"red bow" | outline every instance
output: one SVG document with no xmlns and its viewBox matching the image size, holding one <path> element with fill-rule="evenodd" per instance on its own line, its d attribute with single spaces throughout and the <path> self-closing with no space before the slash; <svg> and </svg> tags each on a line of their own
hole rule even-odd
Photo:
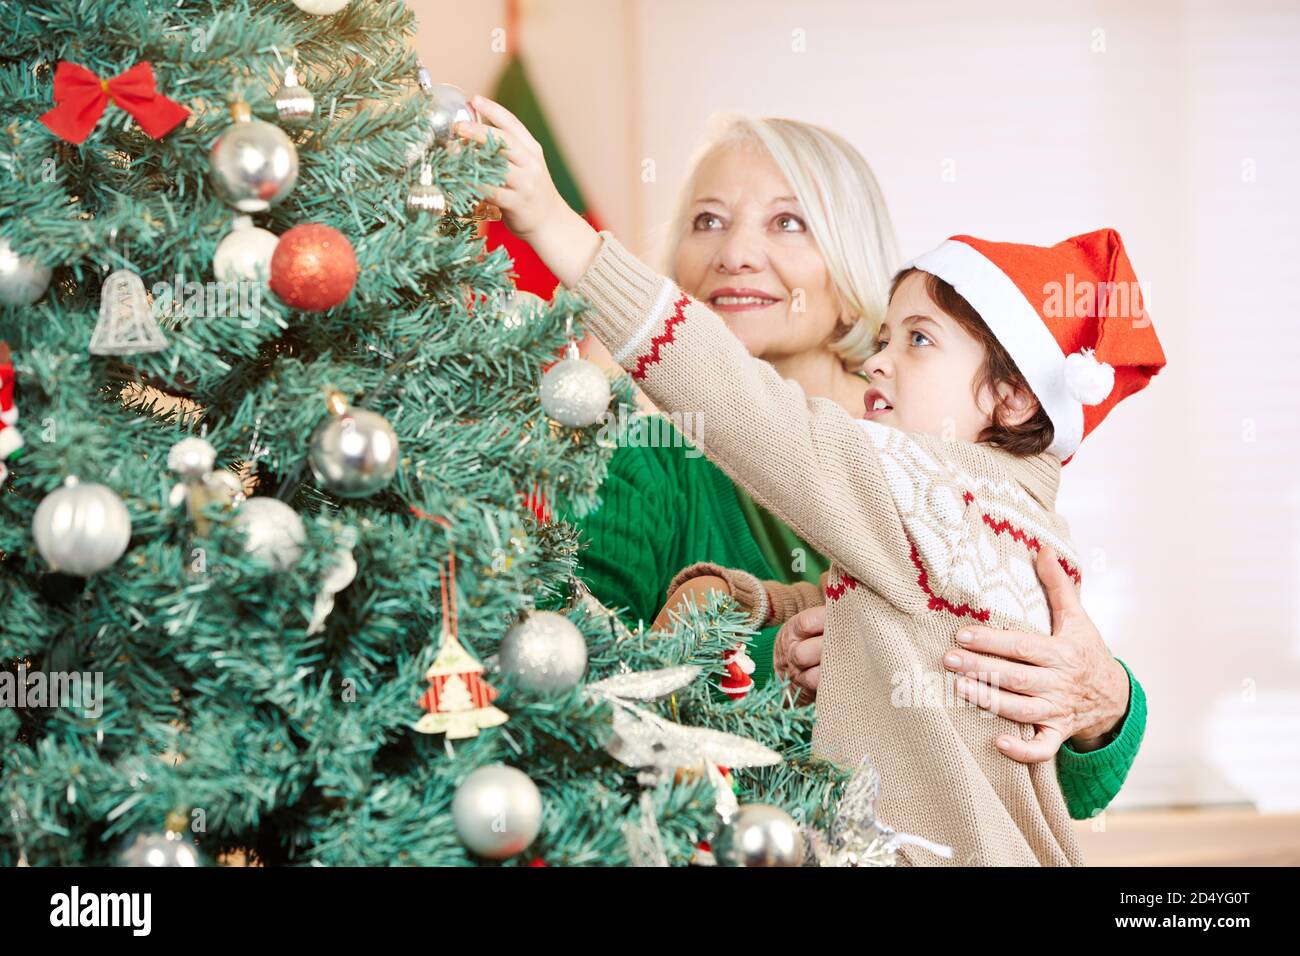
<svg viewBox="0 0 1300 956">
<path fill-rule="evenodd" d="M 190 110 L 158 93 L 151 65 L 147 62 L 140 62 L 111 80 L 102 80 L 85 67 L 61 60 L 56 67 L 53 92 L 56 106 L 41 117 L 41 122 L 57 136 L 75 144 L 81 144 L 89 135 L 101 117 L 110 99 L 133 117 L 147 134 L 156 139 L 165 135 L 187 118 Z"/>
</svg>

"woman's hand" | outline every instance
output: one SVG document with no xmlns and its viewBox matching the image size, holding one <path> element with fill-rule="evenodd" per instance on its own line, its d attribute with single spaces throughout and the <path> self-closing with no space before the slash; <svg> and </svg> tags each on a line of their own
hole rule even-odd
<svg viewBox="0 0 1300 956">
<path fill-rule="evenodd" d="M 814 702 L 819 681 L 826 608 L 822 605 L 805 609 L 789 619 L 779 630 L 773 646 L 773 673 L 788 679 L 798 692 L 797 703 L 802 705 Z"/>
<path fill-rule="evenodd" d="M 505 185 L 488 190 L 485 197 L 501 209 L 503 220 L 513 233 L 530 244 L 554 275 L 568 288 L 576 285 L 600 249 L 601 239 L 591 225 L 571 210 L 556 188 L 546 165 L 542 147 L 520 121 L 506 108 L 485 97 L 475 95 L 471 101 L 483 123 L 461 121 L 453 131 L 464 139 L 486 144 L 490 130 L 493 137 L 504 141 L 508 167 Z"/>
<path fill-rule="evenodd" d="M 956 679 L 956 692 L 987 710 L 1018 722 L 1035 724 L 1039 730 L 1031 741 L 1005 735 L 995 741 L 1004 754 L 1022 763 L 1048 761 L 1068 738 L 1075 750 L 1086 751 L 1104 746 L 1129 707 L 1129 678 L 1122 665 L 1115 660 L 1081 605 L 1070 578 L 1060 566 L 1052 549 L 1043 547 L 1036 560 L 1036 570 L 1050 602 L 1053 630 L 1050 636 L 971 625 L 962 627 L 957 639 L 963 646 L 944 655 L 944 667 L 962 675 Z M 972 637 L 964 642 L 961 634 L 967 631 Z"/>
</svg>

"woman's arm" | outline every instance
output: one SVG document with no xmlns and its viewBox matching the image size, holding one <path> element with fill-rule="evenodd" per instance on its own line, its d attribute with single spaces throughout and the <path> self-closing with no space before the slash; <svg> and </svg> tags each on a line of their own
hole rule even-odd
<svg viewBox="0 0 1300 956">
<path fill-rule="evenodd" d="M 1116 660 L 1124 669 L 1129 681 L 1128 706 L 1122 718 L 1113 730 L 1110 741 L 1097 749 L 1084 752 L 1073 749 L 1072 741 L 1066 741 L 1057 754 L 1057 773 L 1071 818 L 1087 819 L 1096 815 L 1106 808 L 1119 791 L 1136 757 L 1145 732 L 1147 717 L 1147 703 L 1143 688 L 1124 663 Z"/>
</svg>

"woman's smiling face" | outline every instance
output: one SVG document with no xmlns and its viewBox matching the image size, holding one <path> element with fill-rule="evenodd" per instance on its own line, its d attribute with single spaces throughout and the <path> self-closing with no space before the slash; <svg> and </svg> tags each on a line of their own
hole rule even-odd
<svg viewBox="0 0 1300 956">
<path fill-rule="evenodd" d="M 838 298 L 824 260 L 807 226 L 797 200 L 773 158 L 762 147 L 735 142 L 715 149 L 698 165 L 686 233 L 679 244 L 673 266 L 674 277 L 684 291 L 710 306 L 755 357 L 773 361 L 826 348 L 840 330 Z"/>
</svg>

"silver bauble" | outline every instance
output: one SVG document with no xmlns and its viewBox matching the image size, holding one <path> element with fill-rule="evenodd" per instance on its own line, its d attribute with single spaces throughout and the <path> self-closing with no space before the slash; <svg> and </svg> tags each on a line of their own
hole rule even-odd
<svg viewBox="0 0 1300 956">
<path fill-rule="evenodd" d="M 477 113 L 469 103 L 468 98 L 464 91 L 451 84 L 432 84 L 425 92 L 426 96 L 425 113 L 431 126 L 434 145 L 443 146 L 453 142 L 461 142 L 452 129 L 460 121 L 478 122 Z"/>
<path fill-rule="evenodd" d="M 247 281 L 266 281 L 270 274 L 270 263 L 279 238 L 270 231 L 254 226 L 251 217 L 241 216 L 236 218 L 231 232 L 223 238 L 216 248 L 213 260 L 214 274 L 218 280 L 224 282 Z"/>
<path fill-rule="evenodd" d="M 490 765 L 473 770 L 458 786 L 452 804 L 453 823 L 460 840 L 473 853 L 494 860 L 505 859 L 520 853 L 530 845 L 540 830 L 542 802 L 539 790 L 529 777 L 518 769 L 502 765 Z"/>
<path fill-rule="evenodd" d="M 52 571 L 87 577 L 110 566 L 125 552 L 131 534 L 130 516 L 120 497 L 110 488 L 96 483 L 82 483 L 70 475 L 63 485 L 46 495 L 35 512 L 32 528 L 36 547 Z"/>
<path fill-rule="evenodd" d="M 279 120 L 286 125 L 293 127 L 305 125 L 314 115 L 315 103 L 313 94 L 301 85 L 294 67 L 290 65 L 286 70 L 283 85 L 276 90 L 273 95 Z"/>
<path fill-rule="evenodd" d="M 585 673 L 587 664 L 587 647 L 582 634 L 567 617 L 551 611 L 531 611 L 510 629 L 499 646 L 499 665 L 502 672 L 512 677 L 517 686 L 534 693 L 553 693 L 567 691 L 578 685 Z"/>
<path fill-rule="evenodd" d="M 608 409 L 611 393 L 609 380 L 604 371 L 594 363 L 576 356 L 576 349 L 572 349 L 570 356 L 553 365 L 542 377 L 539 393 L 542 405 L 548 416 L 563 425 L 574 427 L 587 427 L 600 421 Z"/>
<path fill-rule="evenodd" d="M 780 808 L 768 804 L 754 803 L 742 805 L 732 819 L 725 825 L 713 845 L 714 854 L 718 865 L 740 867 L 797 867 L 802 865 L 805 851 L 804 839 L 799 827 L 790 815 Z"/>
<path fill-rule="evenodd" d="M 325 16 L 336 14 L 348 5 L 349 0 L 293 0 L 294 5 L 304 12 L 312 15 Z"/>
<path fill-rule="evenodd" d="M 209 157 L 210 178 L 218 195 L 224 202 L 243 212 L 262 212 L 285 198 L 293 188 L 298 174 L 298 157 L 295 145 L 284 132 L 273 124 L 251 119 L 247 104 L 237 104 L 232 109 L 235 120 L 212 145 Z"/>
<path fill-rule="evenodd" d="M 421 67 L 419 71 L 419 83 L 425 97 L 424 111 L 430 127 L 423 142 L 413 144 L 406 154 L 406 166 L 412 166 L 433 146 L 458 148 L 462 141 L 453 131 L 454 124 L 461 121 L 478 122 L 479 118 L 463 90 L 451 84 L 432 84 L 427 70 Z"/>
<path fill-rule="evenodd" d="M 386 487 L 395 475 L 399 456 L 398 438 L 390 423 L 381 415 L 367 410 L 346 407 L 331 397 L 332 414 L 316 428 L 310 439 L 309 464 L 318 484 L 340 497 L 354 498 L 372 495 Z"/>
<path fill-rule="evenodd" d="M 52 273 L 51 269 L 30 258 L 16 254 L 6 240 L 0 237 L 0 304 L 14 306 L 30 305 L 39 300 L 48 288 Z"/>
<path fill-rule="evenodd" d="M 446 212 L 447 206 L 446 198 L 439 188 L 432 182 L 432 169 L 428 164 L 424 164 L 421 171 L 419 183 L 410 190 L 406 201 L 407 209 L 413 212 L 441 216 Z"/>
<path fill-rule="evenodd" d="M 201 478 L 212 471 L 216 456 L 214 447 L 205 439 L 195 436 L 190 436 L 175 443 L 169 450 L 167 462 L 168 469 L 184 478 Z"/>
<path fill-rule="evenodd" d="M 294 565 L 300 557 L 306 534 L 301 518 L 290 506 L 273 497 L 255 497 L 247 499 L 240 505 L 234 522 L 245 532 L 245 551 L 264 562 L 275 571 L 282 571 Z"/>
<path fill-rule="evenodd" d="M 155 832 L 142 832 L 135 835 L 117 855 L 115 863 L 120 867 L 152 868 L 157 867 L 196 867 L 201 865 L 198 851 L 184 835 L 169 831 Z"/>
</svg>

